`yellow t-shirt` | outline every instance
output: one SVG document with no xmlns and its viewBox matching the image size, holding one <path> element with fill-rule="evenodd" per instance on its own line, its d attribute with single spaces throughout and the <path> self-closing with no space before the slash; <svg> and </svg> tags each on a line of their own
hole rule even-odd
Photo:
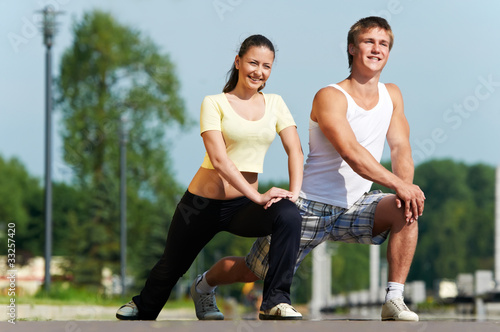
<svg viewBox="0 0 500 332">
<path fill-rule="evenodd" d="M 265 111 L 264 115 L 261 119 L 254 121 L 247 120 L 243 118 L 233 110 L 225 94 L 223 93 L 216 95 L 206 96 L 203 101 L 201 107 L 200 121 L 201 133 L 210 130 L 214 130 L 221 131 L 225 142 L 227 154 L 236 166 L 239 171 L 249 172 L 262 173 L 264 160 L 265 155 L 276 134 L 285 128 L 296 125 L 290 112 L 280 95 L 272 94 L 263 94 L 265 101 Z M 209 169 L 214 169 L 207 152 L 201 167 Z"/>
</svg>

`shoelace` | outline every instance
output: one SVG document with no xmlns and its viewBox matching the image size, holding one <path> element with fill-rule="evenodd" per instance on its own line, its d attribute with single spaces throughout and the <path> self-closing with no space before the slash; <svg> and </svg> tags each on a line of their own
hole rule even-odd
<svg viewBox="0 0 500 332">
<path fill-rule="evenodd" d="M 281 307 L 285 307 L 282 309 L 289 309 L 295 311 L 293 312 L 297 312 L 297 310 L 292 306 L 286 303 L 282 304 Z"/>
<path fill-rule="evenodd" d="M 121 306 L 123 307 L 120 308 L 128 307 L 133 309 L 135 307 L 135 303 L 132 301 L 129 302 Z"/>
<path fill-rule="evenodd" d="M 216 308 L 215 301 L 215 300 L 211 293 L 207 293 L 205 294 L 200 294 L 200 302 L 203 308 L 204 309 L 208 307 Z"/>
<path fill-rule="evenodd" d="M 399 305 L 398 302 L 397 302 L 393 300 L 390 301 L 396 306 L 398 310 L 403 311 L 410 311 L 409 309 L 403 301 L 402 303 L 402 309 Z"/>
<path fill-rule="evenodd" d="M 288 309 L 294 311 L 294 312 L 298 312 L 294 307 L 289 304 L 285 303 L 280 303 L 282 304 L 277 305 L 276 315 L 279 316 L 283 315 L 282 314 L 282 312 L 286 312 Z M 271 310 L 270 308 L 269 311 Z"/>
</svg>

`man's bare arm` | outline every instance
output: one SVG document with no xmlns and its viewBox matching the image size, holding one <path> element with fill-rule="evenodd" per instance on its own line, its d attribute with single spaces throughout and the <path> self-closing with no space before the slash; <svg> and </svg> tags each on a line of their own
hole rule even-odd
<svg viewBox="0 0 500 332">
<path fill-rule="evenodd" d="M 410 130 L 407 120 L 404 113 L 404 107 L 402 95 L 398 87 L 393 84 L 385 84 L 393 102 L 394 108 L 390 126 L 387 135 L 387 141 L 391 151 L 391 156 L 392 170 L 394 174 L 403 180 L 408 183 L 413 183 L 414 169 L 414 165 L 411 153 L 411 147 L 409 142 Z"/>
<path fill-rule="evenodd" d="M 394 190 L 398 196 L 405 204 L 405 214 L 407 221 L 414 221 L 413 216 L 419 216 L 423 210 L 423 204 L 424 196 L 419 187 L 410 183 L 406 177 L 402 178 L 384 168 L 371 154 L 371 153 L 358 143 L 350 125 L 346 118 L 347 106 L 347 102 L 345 96 L 339 91 L 331 86 L 320 90 L 316 95 L 313 102 L 313 108 L 311 114 L 313 120 L 317 121 L 322 131 L 345 161 L 349 164 L 352 169 L 361 176 L 369 180 L 377 183 Z M 398 167 L 398 173 L 405 174 L 401 162 Z M 393 138 L 392 143 L 396 145 Z M 413 178 L 413 171 L 410 176 Z M 398 159 L 397 163 L 402 159 Z"/>
</svg>

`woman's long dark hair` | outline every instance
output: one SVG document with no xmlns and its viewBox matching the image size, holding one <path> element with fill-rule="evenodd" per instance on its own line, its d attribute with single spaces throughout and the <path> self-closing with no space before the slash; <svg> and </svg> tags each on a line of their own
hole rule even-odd
<svg viewBox="0 0 500 332">
<path fill-rule="evenodd" d="M 245 39 L 241 45 L 238 54 L 241 59 L 251 47 L 266 47 L 275 54 L 275 49 L 273 43 L 269 39 L 264 36 L 256 34 L 258 35 L 252 35 Z M 234 61 L 232 67 L 228 74 L 229 78 L 226 83 L 223 89 L 223 93 L 227 93 L 231 91 L 236 87 L 238 80 L 239 70 L 235 66 Z M 259 91 L 264 88 L 265 84 L 264 84 L 257 90 Z"/>
</svg>

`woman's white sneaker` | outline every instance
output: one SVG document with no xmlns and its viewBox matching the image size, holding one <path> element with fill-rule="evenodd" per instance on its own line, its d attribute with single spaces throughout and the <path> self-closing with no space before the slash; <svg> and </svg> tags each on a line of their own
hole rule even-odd
<svg viewBox="0 0 500 332">
<path fill-rule="evenodd" d="M 130 302 L 122 306 L 118 309 L 116 313 L 116 317 L 121 320 L 139 320 L 139 311 L 136 305 L 133 301 L 130 301 Z"/>
<path fill-rule="evenodd" d="M 302 320 L 302 314 L 297 311 L 294 307 L 289 304 L 285 303 L 281 303 L 268 310 L 260 311 L 259 314 L 259 319 L 264 320 Z"/>
</svg>

